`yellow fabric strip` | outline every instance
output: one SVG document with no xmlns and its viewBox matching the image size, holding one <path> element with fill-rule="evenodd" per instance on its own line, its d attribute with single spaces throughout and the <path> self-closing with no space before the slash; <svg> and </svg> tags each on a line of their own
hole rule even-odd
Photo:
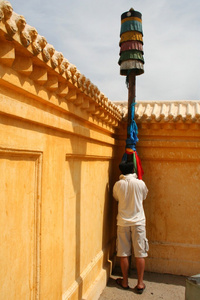
<svg viewBox="0 0 200 300">
<path fill-rule="evenodd" d="M 142 33 L 140 33 L 136 31 L 129 31 L 131 32 L 126 32 L 121 35 L 120 44 L 123 42 L 130 40 L 134 40 L 141 41 L 143 44 L 143 40 Z"/>
<path fill-rule="evenodd" d="M 142 20 L 140 18 L 136 17 L 128 17 L 124 19 L 121 21 L 121 24 L 125 23 L 124 22 L 133 20 L 138 21 L 141 23 L 142 23 Z"/>
</svg>

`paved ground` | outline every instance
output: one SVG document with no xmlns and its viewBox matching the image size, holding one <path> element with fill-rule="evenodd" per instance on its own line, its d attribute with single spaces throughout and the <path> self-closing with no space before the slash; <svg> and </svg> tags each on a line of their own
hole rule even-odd
<svg viewBox="0 0 200 300">
<path fill-rule="evenodd" d="M 166 274 L 159 274 L 155 273 L 145 272 L 144 280 L 146 285 L 146 289 L 142 295 L 137 295 L 134 289 L 137 283 L 137 276 L 135 271 L 131 270 L 129 277 L 129 282 L 130 290 L 124 290 L 115 284 L 115 279 L 122 276 L 119 268 L 115 269 L 108 282 L 107 286 L 104 290 L 99 299 L 100 300 L 126 300 L 130 299 L 139 300 L 137 299 L 144 300 L 185 300 L 185 289 L 186 277 Z"/>
</svg>

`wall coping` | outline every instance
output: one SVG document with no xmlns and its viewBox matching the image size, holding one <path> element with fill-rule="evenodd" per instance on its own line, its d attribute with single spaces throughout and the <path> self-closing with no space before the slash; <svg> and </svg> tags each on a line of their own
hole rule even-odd
<svg viewBox="0 0 200 300">
<path fill-rule="evenodd" d="M 200 100 L 184 101 L 178 100 L 180 101 L 136 101 L 135 110 L 135 121 L 138 123 L 168 123 L 166 122 L 175 123 L 179 122 L 188 123 L 195 123 L 200 124 Z M 127 114 L 128 110 L 127 106 L 127 102 L 114 102 L 119 108 L 122 112 L 124 121 L 127 119 Z"/>
</svg>

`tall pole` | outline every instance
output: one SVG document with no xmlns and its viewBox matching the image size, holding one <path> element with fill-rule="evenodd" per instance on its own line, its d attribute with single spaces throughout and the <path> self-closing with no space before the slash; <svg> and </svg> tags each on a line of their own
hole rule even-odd
<svg viewBox="0 0 200 300">
<path fill-rule="evenodd" d="M 125 152 L 122 158 L 123 162 L 134 162 L 134 168 L 136 171 L 139 179 L 142 179 L 143 169 L 142 171 L 141 165 L 136 149 L 136 144 L 138 141 L 137 133 L 138 135 L 138 129 L 136 123 L 134 119 L 135 106 L 136 92 L 136 76 L 140 75 L 144 73 L 143 42 L 142 17 L 141 13 L 132 8 L 128 11 L 124 12 L 121 16 L 120 43 L 119 42 L 120 50 L 119 54 L 120 56 L 118 63 L 120 66 L 120 75 L 126 76 L 126 82 L 128 85 L 128 107 L 127 130 L 127 135 Z"/>
<path fill-rule="evenodd" d="M 133 102 L 135 105 L 136 92 L 136 79 L 135 72 L 133 71 L 131 71 L 129 75 L 128 84 L 128 115 L 127 126 L 129 127 L 131 124 L 131 106 Z M 128 134 L 127 132 L 127 137 L 129 137 Z"/>
</svg>

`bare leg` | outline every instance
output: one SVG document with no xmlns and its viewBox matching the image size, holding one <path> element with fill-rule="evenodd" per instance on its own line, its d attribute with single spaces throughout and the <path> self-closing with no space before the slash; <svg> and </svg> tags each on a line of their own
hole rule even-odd
<svg viewBox="0 0 200 300">
<path fill-rule="evenodd" d="M 129 257 L 120 257 L 120 263 L 122 274 L 123 274 L 123 278 L 122 283 L 123 287 L 127 287 L 128 285 L 128 279 L 129 263 Z"/>
<path fill-rule="evenodd" d="M 136 265 L 138 277 L 138 282 L 137 286 L 140 290 L 140 288 L 144 288 L 145 285 L 143 281 L 145 266 L 145 259 L 143 258 L 136 258 Z"/>
</svg>

